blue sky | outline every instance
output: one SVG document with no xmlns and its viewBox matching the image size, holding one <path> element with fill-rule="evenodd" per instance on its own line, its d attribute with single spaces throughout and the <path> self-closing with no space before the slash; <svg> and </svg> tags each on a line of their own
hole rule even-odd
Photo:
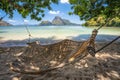
<svg viewBox="0 0 120 80">
<path fill-rule="evenodd" d="M 51 5 L 53 10 L 50 11 L 48 10 L 45 11 L 45 18 L 44 16 L 42 20 L 47 20 L 52 21 L 55 16 L 60 16 L 62 18 L 67 19 L 74 23 L 80 24 L 84 22 L 85 21 L 81 21 L 79 17 L 80 16 L 72 15 L 68 15 L 68 12 L 72 11 L 71 8 L 70 4 L 69 4 L 68 0 L 60 0 L 60 3 L 58 5 L 54 4 Z M 4 18 L 4 21 L 6 21 L 12 24 L 16 25 L 20 25 L 24 24 L 24 22 L 27 24 L 32 24 L 30 25 L 38 24 L 42 21 L 31 20 L 29 16 L 26 18 L 22 18 L 20 14 L 16 11 L 14 11 L 14 15 L 12 19 L 7 16 Z M 4 12 L 0 10 L 0 16 L 4 16 L 6 14 Z"/>
</svg>

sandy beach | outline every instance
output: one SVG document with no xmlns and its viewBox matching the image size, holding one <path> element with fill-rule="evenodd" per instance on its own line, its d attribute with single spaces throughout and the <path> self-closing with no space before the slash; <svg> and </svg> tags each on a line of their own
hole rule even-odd
<svg viewBox="0 0 120 80">
<path fill-rule="evenodd" d="M 1 0 L 0 3 L 0 61 L 0 80 L 120 80 L 120 0 Z"/>
<path fill-rule="evenodd" d="M 8 64 L 15 60 L 16 56 L 15 55 L 19 52 L 24 50 L 26 48 L 24 47 L 0 47 L 0 80 L 119 80 L 120 78 L 120 46 L 120 42 L 116 42 L 112 44 L 96 54 L 95 57 L 93 57 L 90 55 L 87 56 L 75 63 L 76 64 L 66 66 L 58 69 L 56 70 L 50 71 L 44 74 L 33 75 L 29 74 L 23 74 L 14 72 L 10 70 L 10 65 Z M 98 49 L 104 45 L 108 43 L 104 42 L 99 42 L 101 43 L 96 43 L 96 49 Z"/>
</svg>

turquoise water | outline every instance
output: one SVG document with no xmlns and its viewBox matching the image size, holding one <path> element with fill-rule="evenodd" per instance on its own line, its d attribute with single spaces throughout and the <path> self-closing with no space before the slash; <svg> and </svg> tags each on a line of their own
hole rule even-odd
<svg viewBox="0 0 120 80">
<path fill-rule="evenodd" d="M 93 29 L 96 29 L 96 27 L 89 28 L 80 26 L 27 26 L 27 27 L 29 30 L 32 36 L 31 39 L 31 41 L 33 41 L 37 40 L 43 43 L 50 43 L 58 40 L 69 39 L 78 41 L 85 40 L 89 38 L 91 33 Z M 1 26 L 0 29 L 0 41 L 1 45 L 5 44 L 5 42 L 10 45 L 15 44 L 12 42 L 16 42 L 16 44 L 24 42 L 24 43 L 28 42 L 29 37 L 28 34 L 28 33 L 25 26 Z M 120 35 L 120 28 L 116 27 L 105 27 L 101 29 L 100 29 L 98 33 L 97 40 L 98 41 L 109 41 Z M 13 43 L 10 43 L 11 42 Z"/>
</svg>

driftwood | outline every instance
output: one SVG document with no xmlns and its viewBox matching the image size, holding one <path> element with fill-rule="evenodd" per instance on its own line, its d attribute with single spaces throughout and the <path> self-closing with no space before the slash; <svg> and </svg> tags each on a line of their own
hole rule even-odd
<svg viewBox="0 0 120 80">
<path fill-rule="evenodd" d="M 69 40 L 67 39 L 57 43 L 49 45 L 41 45 L 36 42 L 30 43 L 28 43 L 28 47 L 26 47 L 26 48 L 22 53 L 21 51 L 21 55 L 18 56 L 16 60 L 17 61 L 13 61 L 10 66 L 11 66 L 11 70 L 15 72 L 17 72 L 25 74 L 39 74 L 54 70 L 61 67 L 65 66 L 69 64 L 72 64 L 81 59 L 87 55 L 89 53 L 93 56 L 96 54 L 94 52 L 95 48 L 95 38 L 97 34 L 97 30 L 94 30 L 91 36 L 88 40 L 84 42 L 80 42 Z"/>
</svg>

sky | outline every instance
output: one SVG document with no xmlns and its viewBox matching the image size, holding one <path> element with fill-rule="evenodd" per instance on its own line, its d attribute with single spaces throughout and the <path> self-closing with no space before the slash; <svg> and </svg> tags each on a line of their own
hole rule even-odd
<svg viewBox="0 0 120 80">
<path fill-rule="evenodd" d="M 64 19 L 67 19 L 74 23 L 81 24 L 85 21 L 81 21 L 79 17 L 80 16 L 74 15 L 70 15 L 67 13 L 73 10 L 71 10 L 71 6 L 68 1 L 69 0 L 60 0 L 59 4 L 58 5 L 56 4 L 52 4 L 51 6 L 53 10 L 49 11 L 50 10 L 45 10 L 45 15 L 42 19 L 42 21 L 47 20 L 52 21 L 55 16 L 59 16 Z M 33 20 L 30 19 L 30 16 L 29 16 L 26 18 L 22 18 L 20 14 L 16 11 L 14 11 L 14 13 L 13 18 L 9 18 L 7 15 L 3 20 L 8 22 L 9 23 L 13 24 L 14 25 L 22 25 L 26 23 L 26 24 L 33 25 L 40 24 L 41 21 Z M 6 14 L 4 12 L 0 10 L 0 16 L 4 16 Z"/>
</svg>

